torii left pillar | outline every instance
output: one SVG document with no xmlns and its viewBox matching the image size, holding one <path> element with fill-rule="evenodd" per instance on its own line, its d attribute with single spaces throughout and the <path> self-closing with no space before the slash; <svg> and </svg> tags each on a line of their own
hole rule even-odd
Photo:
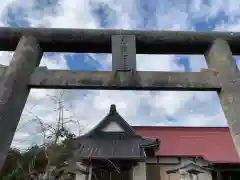
<svg viewBox="0 0 240 180">
<path fill-rule="evenodd" d="M 30 77 L 34 70 L 39 64 L 41 60 L 43 53 L 38 42 L 34 37 L 30 36 L 23 36 L 20 40 L 15 51 L 10 64 L 2 75 L 0 83 L 0 145 L 0 170 L 1 170 L 5 160 L 6 156 L 11 144 L 24 107 L 28 96 L 30 91 L 28 84 Z"/>
</svg>

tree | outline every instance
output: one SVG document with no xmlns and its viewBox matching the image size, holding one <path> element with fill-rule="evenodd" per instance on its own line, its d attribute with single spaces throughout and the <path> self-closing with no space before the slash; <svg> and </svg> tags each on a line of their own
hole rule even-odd
<svg viewBox="0 0 240 180">
<path fill-rule="evenodd" d="M 0 175 L 0 179 L 12 179 L 10 178 L 15 179 L 13 178 L 12 177 L 18 176 L 16 175 L 20 176 L 20 172 L 18 168 L 17 170 L 18 164 L 18 163 L 21 157 L 21 153 L 16 149 L 10 149 L 10 151 L 9 151 L 5 160 L 5 162 L 2 168 Z"/>
<path fill-rule="evenodd" d="M 34 146 L 24 152 L 21 152 L 17 150 L 13 149 L 10 150 L 5 161 L 5 163 L 1 172 L 1 174 L 0 178 L 4 180 L 10 180 L 14 179 L 18 180 L 23 179 L 30 175 L 42 173 L 44 164 L 46 164 L 47 160 L 45 157 L 43 149 L 37 146 Z"/>
<path fill-rule="evenodd" d="M 64 117 L 64 111 L 70 111 L 65 108 L 64 104 L 64 100 L 62 100 L 65 91 L 61 91 L 59 96 L 48 95 L 51 100 L 55 103 L 57 107 L 55 110 L 58 114 L 56 118 L 57 119 L 56 124 L 53 125 L 45 123 L 43 119 L 36 115 L 31 111 L 27 112 L 33 116 L 33 118 L 31 121 L 37 122 L 41 128 L 41 133 L 44 140 L 42 145 L 35 145 L 23 152 L 18 152 L 20 151 L 14 149 L 10 150 L 5 162 L 0 178 L 4 180 L 13 180 L 17 178 L 17 180 L 25 179 L 23 180 L 40 179 L 49 180 L 53 176 L 60 178 L 61 175 L 66 178 L 70 178 L 70 174 L 66 174 L 67 167 L 67 161 L 72 155 L 72 151 L 69 147 L 70 141 L 75 135 L 66 127 L 67 123 L 75 123 L 80 126 L 79 120 L 73 120 L 73 117 L 67 118 Z"/>
</svg>

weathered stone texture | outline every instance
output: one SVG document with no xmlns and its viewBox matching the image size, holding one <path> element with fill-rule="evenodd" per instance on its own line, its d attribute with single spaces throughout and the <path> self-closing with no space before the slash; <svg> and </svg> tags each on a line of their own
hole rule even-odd
<svg viewBox="0 0 240 180">
<path fill-rule="evenodd" d="M 23 36 L 18 44 L 9 66 L 5 69 L 1 77 L 0 86 L 0 143 L 0 170 L 2 166 L 7 152 L 10 146 L 16 129 L 23 109 L 27 99 L 30 90 L 28 86 L 29 79 L 36 66 L 38 66 L 40 62 L 42 56 L 42 52 L 35 38 L 28 36 Z"/>
<path fill-rule="evenodd" d="M 11 51 L 15 50 L 16 45 L 21 37 L 27 34 L 37 38 L 44 52 L 84 52 L 99 53 L 111 53 L 111 37 L 114 35 L 134 35 L 136 38 L 136 50 L 137 54 L 204 54 L 207 50 L 209 46 L 216 38 L 220 38 L 226 40 L 230 45 L 234 54 L 240 54 L 239 44 L 240 44 L 240 32 L 200 32 L 178 31 L 173 31 L 137 30 L 133 30 L 93 29 L 73 29 L 65 28 L 67 29 L 57 28 L 18 28 L 0 27 L 0 50 L 5 51 Z"/>
<path fill-rule="evenodd" d="M 218 72 L 206 69 L 201 72 L 164 72 L 144 71 L 130 72 L 132 71 L 125 72 L 121 71 L 117 72 L 105 71 L 84 71 L 76 70 L 78 71 L 60 70 L 49 70 L 45 67 L 39 67 L 34 70 L 31 76 L 29 83 L 28 82 L 29 87 L 39 88 L 54 89 L 96 89 L 129 90 L 129 89 L 136 90 L 156 90 L 197 91 L 220 91 L 221 87 L 220 83 L 217 77 Z M 0 67 L 0 76 L 4 71 L 5 67 Z"/>
<path fill-rule="evenodd" d="M 233 58 L 231 50 L 227 42 L 221 39 L 216 39 L 206 54 L 206 59 L 208 64 L 210 68 L 214 68 L 218 73 L 218 77 L 222 87 L 221 92 L 220 90 L 219 95 L 222 106 L 224 112 L 236 147 L 240 157 L 240 142 L 239 138 L 240 128 L 240 86 L 239 82 L 240 76 L 235 59 Z"/>
<path fill-rule="evenodd" d="M 110 71 L 79 71 L 57 70 L 49 70 L 46 68 L 38 67 L 34 72 L 29 83 L 30 87 L 40 88 L 63 89 L 70 89 L 68 88 L 77 89 L 111 89 L 120 90 L 118 89 L 127 90 L 175 90 L 182 91 L 180 90 L 205 91 L 218 91 L 221 87 L 215 72 L 160 72 L 144 71 L 130 72 L 132 71 L 124 72 L 120 71 L 115 73 Z"/>
</svg>

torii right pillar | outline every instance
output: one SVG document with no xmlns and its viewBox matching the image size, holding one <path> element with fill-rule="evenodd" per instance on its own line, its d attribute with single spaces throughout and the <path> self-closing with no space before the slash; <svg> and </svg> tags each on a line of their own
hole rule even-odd
<svg viewBox="0 0 240 180">
<path fill-rule="evenodd" d="M 232 135 L 237 152 L 240 158 L 240 74 L 237 65 L 227 41 L 220 39 L 218 39 L 213 42 L 213 44 L 205 55 L 207 63 L 209 68 L 214 69 L 218 74 L 218 78 L 222 87 L 220 92 L 218 93 L 220 98 L 221 104 L 226 117 L 229 128 Z"/>
</svg>

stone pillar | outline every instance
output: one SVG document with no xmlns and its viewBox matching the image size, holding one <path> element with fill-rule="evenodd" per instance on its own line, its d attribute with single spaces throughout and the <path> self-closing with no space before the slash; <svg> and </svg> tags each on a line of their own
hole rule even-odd
<svg viewBox="0 0 240 180">
<path fill-rule="evenodd" d="M 213 43 L 209 50 L 205 56 L 209 67 L 218 73 L 218 77 L 220 82 L 222 86 L 222 89 L 219 95 L 223 110 L 225 114 L 230 131 L 232 136 L 239 156 L 240 156 L 240 76 L 238 68 L 235 60 L 232 55 L 232 53 L 228 44 L 225 40 L 217 39 Z"/>
<path fill-rule="evenodd" d="M 133 167 L 132 174 L 133 175 L 132 180 L 146 180 L 146 163 L 144 162 L 140 162 L 135 166 Z"/>
<path fill-rule="evenodd" d="M 0 143 L 0 169 L 1 169 L 15 133 L 22 111 L 24 107 L 30 90 L 28 86 L 29 79 L 31 75 L 34 70 L 39 64 L 42 56 L 42 52 L 40 47 L 37 41 L 34 37 L 28 36 L 23 36 L 20 40 L 15 51 L 9 66 L 5 70 L 1 77 L 0 84 Z"/>
</svg>

